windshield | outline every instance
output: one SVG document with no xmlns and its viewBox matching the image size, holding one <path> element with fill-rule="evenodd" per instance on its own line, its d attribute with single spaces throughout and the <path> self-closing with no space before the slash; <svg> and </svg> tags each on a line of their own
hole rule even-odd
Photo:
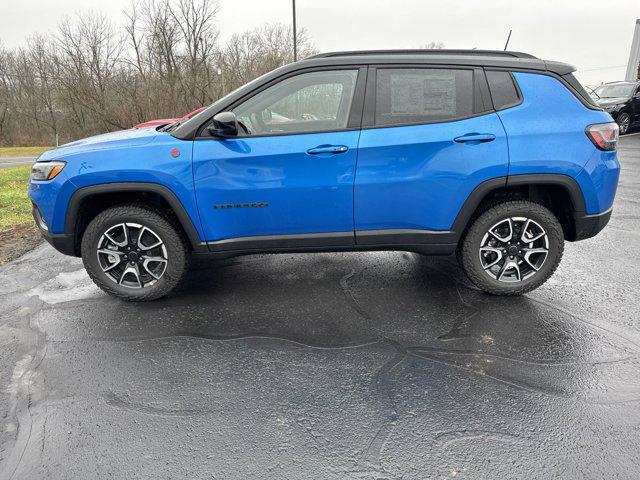
<svg viewBox="0 0 640 480">
<path fill-rule="evenodd" d="M 594 93 L 600 98 L 604 99 L 607 98 L 619 98 L 623 97 L 625 98 L 631 96 L 635 85 L 633 84 L 618 84 L 616 85 L 604 85 L 595 89 Z"/>
</svg>

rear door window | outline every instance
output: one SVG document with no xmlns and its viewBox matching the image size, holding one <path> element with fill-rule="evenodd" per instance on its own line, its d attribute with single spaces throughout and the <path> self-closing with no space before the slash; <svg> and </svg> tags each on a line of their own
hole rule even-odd
<svg viewBox="0 0 640 480">
<path fill-rule="evenodd" d="M 408 68 L 379 68 L 376 75 L 375 126 L 382 126 L 441 122 L 471 116 L 474 112 L 474 72 L 470 69 Z"/>
</svg>

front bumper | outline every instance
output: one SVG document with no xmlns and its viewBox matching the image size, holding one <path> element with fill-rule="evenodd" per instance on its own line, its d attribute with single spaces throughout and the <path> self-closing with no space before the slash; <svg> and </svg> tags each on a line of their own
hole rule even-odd
<svg viewBox="0 0 640 480">
<path fill-rule="evenodd" d="M 590 238 L 598 234 L 609 222 L 612 212 L 612 208 L 604 212 L 590 215 L 583 213 L 574 215 L 575 235 L 572 241 L 577 241 Z"/>
<path fill-rule="evenodd" d="M 57 250 L 65 255 L 78 256 L 75 247 L 75 242 L 74 235 L 68 234 L 54 234 L 50 232 L 48 227 L 44 221 L 35 203 L 33 206 L 32 213 L 37 226 L 44 239 Z"/>
</svg>

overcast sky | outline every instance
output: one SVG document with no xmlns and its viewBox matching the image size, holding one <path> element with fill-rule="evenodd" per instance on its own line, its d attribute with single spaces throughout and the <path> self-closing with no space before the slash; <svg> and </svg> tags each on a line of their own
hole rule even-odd
<svg viewBox="0 0 640 480">
<path fill-rule="evenodd" d="M 565 61 L 578 66 L 580 79 L 585 85 L 623 79 L 629 54 L 636 19 L 640 17 L 640 0 L 459 0 L 455 1 L 431 0 L 297 0 L 298 24 L 306 28 L 317 48 L 322 51 L 360 49 L 415 48 L 432 41 L 444 42 L 446 48 L 502 49 L 510 27 L 514 31 L 508 48 L 531 53 L 542 58 Z M 83 10 L 103 11 L 118 23 L 122 17 L 122 10 L 130 5 L 130 0 L 0 0 L 0 41 L 6 46 L 13 47 L 21 44 L 27 34 L 54 30 L 60 19 Z M 222 6 L 217 22 L 223 38 L 265 22 L 291 22 L 291 0 L 220 0 Z"/>
</svg>

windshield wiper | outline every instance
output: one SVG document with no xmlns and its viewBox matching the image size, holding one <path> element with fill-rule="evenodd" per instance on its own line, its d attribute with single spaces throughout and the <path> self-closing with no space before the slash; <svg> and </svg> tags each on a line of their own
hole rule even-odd
<svg viewBox="0 0 640 480">
<path fill-rule="evenodd" d="M 165 132 L 169 132 L 173 130 L 179 126 L 182 122 L 178 121 L 174 122 L 164 126 L 160 131 Z"/>
</svg>

